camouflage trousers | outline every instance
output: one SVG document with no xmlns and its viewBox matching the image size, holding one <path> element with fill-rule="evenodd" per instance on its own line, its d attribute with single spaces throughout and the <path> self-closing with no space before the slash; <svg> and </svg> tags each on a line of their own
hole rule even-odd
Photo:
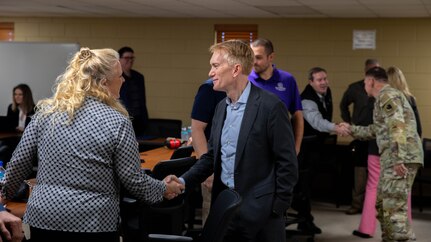
<svg viewBox="0 0 431 242">
<path fill-rule="evenodd" d="M 415 176 L 420 165 L 421 164 L 405 164 L 408 169 L 408 173 L 406 177 L 401 177 L 395 174 L 393 167 L 388 168 L 381 171 L 378 189 L 377 202 L 376 200 L 377 218 L 381 225 L 382 235 L 383 242 L 404 241 L 409 241 L 413 233 L 411 227 L 408 217 L 407 208 L 408 210 L 408 196 L 411 191 Z"/>
</svg>

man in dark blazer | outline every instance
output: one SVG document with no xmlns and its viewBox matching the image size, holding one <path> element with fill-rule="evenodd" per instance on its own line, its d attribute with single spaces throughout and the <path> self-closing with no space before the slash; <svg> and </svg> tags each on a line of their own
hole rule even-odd
<svg viewBox="0 0 431 242">
<path fill-rule="evenodd" d="M 253 85 L 247 78 L 252 68 L 254 61 L 254 54 L 249 45 L 239 40 L 232 40 L 213 45 L 210 49 L 212 56 L 210 61 L 211 67 L 209 74 L 214 84 L 214 90 L 226 92 L 227 98 L 219 103 L 214 115 L 207 153 L 201 156 L 200 160 L 188 171 L 182 177 L 186 187 L 197 186 L 214 172 L 214 181 L 212 193 L 212 200 L 216 199 L 219 193 L 225 189 L 235 189 L 242 197 L 243 201 L 228 230 L 225 241 L 263 241 L 274 242 L 285 241 L 285 228 L 283 215 L 290 205 L 293 188 L 297 180 L 297 161 L 292 130 L 286 107 L 278 97 Z"/>
</svg>

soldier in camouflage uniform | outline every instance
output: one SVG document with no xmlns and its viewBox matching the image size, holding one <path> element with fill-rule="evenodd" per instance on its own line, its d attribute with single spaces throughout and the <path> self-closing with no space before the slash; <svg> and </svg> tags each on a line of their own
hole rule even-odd
<svg viewBox="0 0 431 242">
<path fill-rule="evenodd" d="M 381 225 L 383 241 L 409 241 L 413 234 L 410 225 L 407 214 L 407 202 L 417 170 L 423 165 L 423 151 L 420 138 L 417 132 L 415 116 L 411 107 L 405 96 L 399 91 L 391 87 L 387 83 L 387 76 L 385 70 L 379 67 L 375 67 L 366 72 L 365 87 L 367 94 L 376 98 L 374 109 L 373 119 L 374 123 L 366 127 L 362 126 L 351 126 L 352 135 L 356 138 L 365 139 L 376 138 L 379 149 L 380 156 L 381 169 L 376 206 L 377 212 L 377 217 Z"/>
</svg>

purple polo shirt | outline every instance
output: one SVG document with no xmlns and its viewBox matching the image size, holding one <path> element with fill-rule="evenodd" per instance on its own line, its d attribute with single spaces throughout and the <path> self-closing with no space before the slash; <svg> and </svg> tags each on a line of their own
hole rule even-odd
<svg viewBox="0 0 431 242">
<path fill-rule="evenodd" d="M 275 68 L 275 65 L 273 65 L 273 74 L 269 80 L 264 80 L 253 70 L 248 78 L 254 85 L 277 95 L 285 104 L 290 113 L 293 114 L 297 111 L 302 109 L 301 99 L 295 78 L 289 73 Z"/>
</svg>

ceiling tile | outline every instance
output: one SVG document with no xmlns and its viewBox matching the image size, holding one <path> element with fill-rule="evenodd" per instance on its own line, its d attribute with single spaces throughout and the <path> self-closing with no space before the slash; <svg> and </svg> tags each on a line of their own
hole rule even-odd
<svg viewBox="0 0 431 242">
<path fill-rule="evenodd" d="M 201 18 L 248 18 L 313 17 L 332 17 L 336 18 L 345 17 L 363 18 L 368 17 L 429 17 L 431 10 L 431 0 L 0 0 L 0 16 L 50 16 L 123 17 L 181 17 L 188 18 L 192 17 Z"/>
</svg>

